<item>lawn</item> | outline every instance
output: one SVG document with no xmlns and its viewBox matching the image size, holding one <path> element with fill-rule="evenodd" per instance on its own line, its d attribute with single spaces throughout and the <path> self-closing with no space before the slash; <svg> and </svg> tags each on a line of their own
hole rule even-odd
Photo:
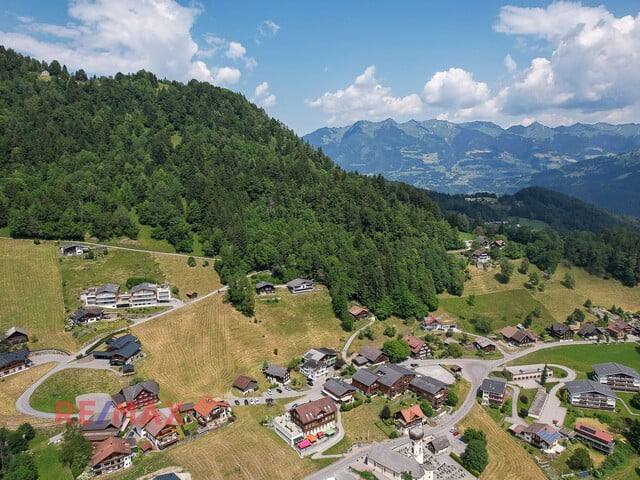
<svg viewBox="0 0 640 480">
<path fill-rule="evenodd" d="M 585 375 L 592 371 L 591 366 L 595 364 L 610 362 L 617 362 L 626 365 L 640 371 L 640 355 L 634 343 L 616 343 L 604 344 L 572 345 L 567 345 L 539 350 L 516 360 L 513 364 L 518 365 L 541 363 L 550 363 L 563 365 Z"/>
<path fill-rule="evenodd" d="M 71 352 L 77 347 L 76 341 L 68 334 L 64 332 L 64 317 L 62 279 L 57 266 L 57 258 L 58 248 L 51 242 L 43 242 L 39 245 L 34 245 L 32 241 L 7 239 L 0 238 L 0 288 L 3 293 L 3 300 L 0 304 L 0 332 L 4 332 L 12 326 L 18 326 L 26 329 L 31 339 L 35 336 L 38 341 L 28 344 L 31 350 L 49 347 L 56 347 Z"/>
<path fill-rule="evenodd" d="M 27 388 L 43 375 L 55 367 L 56 363 L 46 363 L 48 364 L 39 365 L 22 372 L 8 376 L 0 380 L 0 418 L 3 426 L 10 428 L 15 428 L 20 424 L 24 422 L 30 422 L 33 426 L 44 425 L 52 425 L 53 421 L 49 419 L 39 419 L 16 412 L 15 404 L 17 400 Z"/>
<path fill-rule="evenodd" d="M 231 384 L 238 374 L 247 374 L 257 379 L 262 390 L 267 386 L 260 371 L 264 361 L 286 366 L 292 358 L 301 356 L 309 349 L 314 347 L 341 348 L 344 335 L 340 330 L 338 320 L 333 317 L 328 291 L 294 296 L 284 292 L 279 302 L 266 304 L 257 299 L 255 319 L 245 317 L 223 301 L 221 295 L 216 295 L 165 315 L 151 322 L 132 328 L 132 333 L 139 337 L 148 356 L 136 364 L 139 374 L 147 378 L 154 378 L 159 382 L 162 398 L 173 401 L 181 400 L 188 401 L 197 400 L 202 394 L 221 396 L 231 393 Z"/>
<path fill-rule="evenodd" d="M 31 407 L 46 412 L 56 412 L 56 401 L 68 401 L 74 405 L 74 412 L 78 412 L 75 406 L 75 400 L 78 395 L 90 393 L 102 393 L 113 394 L 129 384 L 130 378 L 122 377 L 111 371 L 90 369 L 80 369 L 74 368 L 55 373 L 43 382 L 35 391 L 30 400 Z"/>
<path fill-rule="evenodd" d="M 185 301 L 189 301 L 185 294 L 190 290 L 196 292 L 201 296 L 212 291 L 216 290 L 222 286 L 217 273 L 213 268 L 213 262 L 211 259 L 207 267 L 203 266 L 204 259 L 196 259 L 196 267 L 189 267 L 187 264 L 187 256 L 181 256 L 157 254 L 152 256 L 164 275 L 164 280 L 171 285 L 179 288 L 179 297 Z"/>
<path fill-rule="evenodd" d="M 409 325 L 405 324 L 403 320 L 397 317 L 390 317 L 383 321 L 377 321 L 370 327 L 374 333 L 374 340 L 370 340 L 366 337 L 361 339 L 356 337 L 350 346 L 349 353 L 355 353 L 364 345 L 369 345 L 381 349 L 385 341 L 391 340 L 395 340 L 398 334 L 405 334 L 411 331 L 419 336 L 423 336 L 425 332 L 421 330 L 420 325 L 417 321 L 412 321 Z M 383 333 L 387 326 L 395 328 L 396 334 L 391 337 L 385 336 Z M 356 329 L 366 324 L 366 321 L 358 321 L 355 326 Z"/>
<path fill-rule="evenodd" d="M 479 429 L 486 433 L 488 440 L 487 448 L 489 455 L 489 464 L 479 479 L 507 479 L 530 480 L 543 480 L 547 478 L 529 455 L 525 452 L 511 435 L 500 428 L 478 404 L 475 404 L 469 413 L 457 426 L 460 432 L 470 427 Z M 517 461 L 513 460 L 517 457 Z"/>
<path fill-rule="evenodd" d="M 30 443 L 30 449 L 33 453 L 33 457 L 37 467 L 39 476 L 39 480 L 73 480 L 73 476 L 68 467 L 63 466 L 59 460 L 59 446 L 48 444 L 48 439 L 58 432 L 50 431 L 46 431 L 38 434 Z"/>
</svg>

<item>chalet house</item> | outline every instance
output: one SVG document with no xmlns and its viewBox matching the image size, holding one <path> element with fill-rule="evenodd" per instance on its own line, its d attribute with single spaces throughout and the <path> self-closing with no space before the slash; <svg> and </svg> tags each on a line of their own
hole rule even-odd
<svg viewBox="0 0 640 480">
<path fill-rule="evenodd" d="M 1 354 L 0 355 L 0 377 L 2 377 L 24 370 L 30 367 L 32 363 L 29 359 L 29 351 L 26 347 L 21 349 Z"/>
<path fill-rule="evenodd" d="M 322 392 L 338 403 L 349 403 L 353 401 L 356 393 L 356 387 L 340 379 L 332 378 L 324 383 Z"/>
<path fill-rule="evenodd" d="M 365 319 L 369 317 L 370 313 L 370 312 L 366 307 L 352 306 L 348 310 L 351 315 L 352 315 L 357 319 Z"/>
<path fill-rule="evenodd" d="M 187 422 L 191 421 L 190 415 L 191 416 L 195 416 L 194 403 L 192 402 L 187 402 L 189 403 L 185 403 L 179 404 L 178 411 L 184 421 Z"/>
<path fill-rule="evenodd" d="M 550 335 L 559 339 L 559 341 L 568 341 L 573 340 L 574 333 L 568 325 L 561 323 L 556 322 L 546 328 Z"/>
<path fill-rule="evenodd" d="M 595 381 L 589 380 L 574 380 L 565 383 L 569 402 L 572 406 L 610 411 L 614 411 L 617 397 L 610 387 Z"/>
<path fill-rule="evenodd" d="M 326 375 L 328 372 L 328 367 L 335 365 L 337 358 L 337 353 L 333 350 L 325 348 L 320 348 L 318 349 L 312 349 L 306 352 L 302 357 L 303 363 L 300 368 L 300 373 L 310 380 L 314 380 Z"/>
<path fill-rule="evenodd" d="M 93 472 L 96 476 L 113 472 L 130 467 L 132 463 L 131 448 L 127 442 L 121 438 L 117 437 L 113 437 L 105 440 L 97 444 L 93 455 L 91 459 L 91 464 Z"/>
<path fill-rule="evenodd" d="M 60 250 L 63 256 L 71 256 L 82 255 L 90 251 L 89 247 L 77 244 L 67 244 L 60 247 Z"/>
<path fill-rule="evenodd" d="M 490 242 L 483 236 L 481 235 L 477 237 L 476 240 L 478 243 L 482 248 L 486 248 L 490 247 Z"/>
<path fill-rule="evenodd" d="M 287 287 L 292 294 L 302 293 L 309 292 L 314 290 L 314 281 L 307 279 L 297 278 L 292 280 L 286 284 Z"/>
<path fill-rule="evenodd" d="M 476 349 L 481 350 L 486 353 L 494 353 L 496 349 L 496 348 L 495 344 L 484 338 L 478 338 L 474 341 L 474 345 Z"/>
<path fill-rule="evenodd" d="M 275 286 L 273 283 L 261 281 L 262 282 L 258 282 L 255 286 L 256 290 L 256 293 L 259 295 L 272 294 L 276 292 Z"/>
<path fill-rule="evenodd" d="M 513 326 L 507 326 L 500 330 L 500 333 L 503 337 L 505 341 L 515 346 L 525 346 L 530 345 L 535 343 L 537 339 L 537 332 L 530 330 L 525 330 L 523 331 Z"/>
<path fill-rule="evenodd" d="M 359 390 L 365 395 L 374 395 L 378 393 L 380 385 L 379 384 L 379 377 L 372 371 L 368 369 L 360 369 L 352 376 L 351 380 L 353 386 Z"/>
<path fill-rule="evenodd" d="M 496 248 L 500 249 L 504 248 L 505 244 L 504 240 L 498 239 L 500 240 L 496 240 L 490 244 L 490 248 Z"/>
<path fill-rule="evenodd" d="M 83 325 L 93 323 L 102 319 L 104 314 L 104 309 L 97 307 L 85 307 L 80 309 L 79 309 L 71 315 L 71 319 L 75 325 Z"/>
<path fill-rule="evenodd" d="M 419 405 L 415 404 L 409 407 L 402 409 L 396 413 L 395 419 L 397 424 L 403 431 L 407 431 L 414 427 L 418 426 L 422 426 L 426 420 L 426 416 L 422 411 Z"/>
<path fill-rule="evenodd" d="M 336 426 L 336 418 L 337 406 L 331 398 L 325 397 L 306 403 L 293 408 L 289 411 L 292 422 L 302 429 L 304 435 L 315 434 L 321 431 L 332 429 Z"/>
<path fill-rule="evenodd" d="M 247 395 L 247 394 L 258 390 L 258 385 L 257 380 L 244 375 L 239 375 L 233 383 L 233 387 L 240 391 L 243 395 Z"/>
<path fill-rule="evenodd" d="M 472 260 L 476 262 L 477 263 L 486 263 L 490 261 L 491 260 L 489 254 L 484 250 L 478 249 L 473 252 L 471 256 Z"/>
<path fill-rule="evenodd" d="M 270 364 L 267 369 L 263 371 L 268 381 L 274 383 L 287 384 L 290 380 L 290 374 L 288 369 L 278 365 Z"/>
<path fill-rule="evenodd" d="M 575 427 L 576 438 L 597 450 L 598 450 L 606 454 L 609 454 L 613 452 L 615 448 L 615 444 L 614 437 L 608 433 L 588 426 L 578 422 Z"/>
<path fill-rule="evenodd" d="M 617 339 L 622 339 L 627 332 L 628 328 L 628 324 L 625 322 L 615 322 L 608 325 L 606 329 L 607 334 L 612 338 Z"/>
<path fill-rule="evenodd" d="M 496 403 L 502 405 L 504 401 L 506 389 L 506 381 L 495 378 L 487 378 L 483 380 L 480 390 L 482 395 L 482 404 L 486 405 L 490 403 Z"/>
<path fill-rule="evenodd" d="M 3 343 L 9 346 L 18 345 L 28 343 L 28 336 L 27 332 L 23 329 L 19 327 L 14 326 L 4 333 Z"/>
<path fill-rule="evenodd" d="M 231 406 L 223 400 L 216 400 L 215 398 L 207 397 L 202 397 L 193 407 L 196 419 L 200 425 L 205 425 L 210 428 L 216 428 L 226 424 L 230 421 L 232 421 L 231 412 Z"/>
<path fill-rule="evenodd" d="M 94 442 L 102 441 L 112 437 L 117 437 L 123 425 L 125 417 L 123 413 L 117 409 L 110 408 L 105 412 L 98 412 L 93 415 L 86 421 L 81 423 L 81 429 L 83 434 L 89 441 Z"/>
<path fill-rule="evenodd" d="M 120 286 L 117 284 L 107 284 L 97 287 L 92 287 L 88 289 L 85 295 L 85 306 L 99 306 L 107 308 L 117 308 L 118 298 L 120 291 Z"/>
<path fill-rule="evenodd" d="M 436 317 L 429 315 L 431 316 L 423 317 L 421 324 L 421 328 L 426 331 L 436 331 L 440 330 L 445 332 L 450 329 L 455 329 L 457 325 L 449 323 L 445 323 L 441 316 Z"/>
<path fill-rule="evenodd" d="M 428 376 L 417 376 L 411 380 L 408 388 L 419 396 L 428 400 L 433 408 L 437 410 L 445 403 L 448 393 L 448 386 L 444 382 Z"/>
<path fill-rule="evenodd" d="M 598 364 L 592 366 L 593 372 L 592 376 L 594 380 L 602 384 L 608 385 L 613 391 L 636 392 L 640 391 L 640 374 L 634 369 L 630 367 L 613 362 L 608 363 Z"/>
<path fill-rule="evenodd" d="M 141 345 L 136 337 L 129 334 L 127 334 L 120 337 L 113 337 L 106 342 L 106 350 L 102 351 L 94 351 L 93 354 L 95 359 L 108 359 L 111 365 L 118 366 L 129 364 L 142 356 Z"/>
<path fill-rule="evenodd" d="M 326 375 L 328 371 L 326 364 L 324 362 L 313 359 L 306 360 L 301 366 L 299 370 L 301 374 L 305 376 L 308 380 L 313 381 Z"/>
<path fill-rule="evenodd" d="M 159 292 L 163 287 L 159 288 L 157 284 L 153 284 L 148 282 L 143 282 L 143 283 L 133 286 L 130 292 L 130 301 L 131 307 L 154 306 L 160 301 L 168 302 L 170 299 L 170 291 L 167 287 L 168 295 L 163 293 L 161 301 Z"/>
<path fill-rule="evenodd" d="M 385 353 L 378 349 L 367 345 L 365 345 L 357 352 L 356 356 L 353 361 L 353 364 L 357 366 L 368 365 L 377 365 L 388 361 L 388 357 Z"/>
<path fill-rule="evenodd" d="M 608 333 L 605 328 L 596 326 L 593 322 L 589 322 L 582 325 L 578 331 L 578 335 L 586 340 L 596 340 L 600 337 L 605 337 Z"/>
<path fill-rule="evenodd" d="M 557 445 L 560 438 L 560 432 L 550 425 L 541 423 L 533 423 L 529 425 L 513 425 L 510 429 L 517 437 L 530 444 L 536 447 L 544 450 L 552 448 Z"/>
<path fill-rule="evenodd" d="M 161 450 L 177 442 L 179 438 L 177 427 L 180 423 L 173 412 L 169 408 L 155 409 L 145 410 L 145 411 L 136 417 L 136 423 L 134 427 L 140 437 L 148 439 L 156 449 Z"/>
<path fill-rule="evenodd" d="M 422 480 L 426 478 L 434 478 L 433 471 L 430 472 L 431 476 L 427 477 L 423 468 L 413 456 L 406 456 L 390 448 L 386 445 L 381 443 L 374 442 L 366 455 L 364 462 L 373 472 L 376 478 L 383 478 L 402 479 L 405 473 L 409 473 L 412 480 Z"/>
<path fill-rule="evenodd" d="M 425 359 L 432 356 L 432 349 L 426 342 L 415 336 L 410 334 L 406 334 L 403 338 L 404 341 L 408 343 L 411 351 L 411 357 L 417 359 Z"/>
<path fill-rule="evenodd" d="M 378 367 L 374 372 L 379 378 L 378 382 L 379 388 L 379 392 L 388 397 L 392 398 L 408 390 L 410 382 L 416 377 L 416 373 L 399 365 L 389 364 L 385 364 Z"/>
<path fill-rule="evenodd" d="M 159 386 L 155 380 L 148 380 L 123 388 L 116 394 L 112 395 L 112 398 L 115 405 L 126 410 L 135 410 L 156 404 L 159 400 L 158 396 L 159 392 Z"/>
</svg>

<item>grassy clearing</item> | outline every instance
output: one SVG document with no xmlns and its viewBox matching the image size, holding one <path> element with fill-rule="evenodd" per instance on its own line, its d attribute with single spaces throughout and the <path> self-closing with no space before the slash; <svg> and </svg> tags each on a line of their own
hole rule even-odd
<svg viewBox="0 0 640 480">
<path fill-rule="evenodd" d="M 43 242 L 39 245 L 34 245 L 32 241 L 0 238 L 0 288 L 3 293 L 3 300 L 0 304 L 0 333 L 15 325 L 26 329 L 30 337 L 37 336 L 38 342 L 28 344 L 30 349 L 55 347 L 74 352 L 77 345 L 74 339 L 64 332 L 64 319 L 62 281 L 57 265 L 57 248 L 52 242 Z"/>
<path fill-rule="evenodd" d="M 481 295 L 476 295 L 472 306 L 466 298 L 449 297 L 440 299 L 440 309 L 459 318 L 459 327 L 470 332 L 474 332 L 472 321 L 474 317 L 486 316 L 493 319 L 493 330 L 497 331 L 508 325 L 512 325 L 522 322 L 528 314 L 532 312 L 537 305 L 541 308 L 541 318 L 534 317 L 532 328 L 541 328 L 555 321 L 553 317 L 543 304 L 534 297 L 525 289 L 516 289 L 514 290 L 504 291 Z"/>
<path fill-rule="evenodd" d="M 413 330 L 416 335 L 421 336 L 425 334 L 421 329 L 418 322 L 414 321 L 407 325 L 402 319 L 395 317 L 390 317 L 383 321 L 375 321 L 371 328 L 375 336 L 373 341 L 365 337 L 361 339 L 356 337 L 351 345 L 348 353 L 355 353 L 364 345 L 369 345 L 381 349 L 385 341 L 391 340 L 395 340 L 398 334 L 405 334 Z M 396 334 L 391 337 L 385 336 L 383 333 L 387 325 L 396 329 Z M 362 320 L 356 323 L 355 327 L 356 329 L 366 324 L 366 321 Z"/>
<path fill-rule="evenodd" d="M 59 460 L 59 447 L 55 445 L 48 445 L 48 438 L 56 433 L 52 431 L 39 434 L 30 442 L 30 449 L 32 450 L 34 459 L 37 467 L 40 480 L 73 480 L 73 476 L 69 468 L 62 465 Z"/>
<path fill-rule="evenodd" d="M 591 365 L 608 362 L 618 362 L 640 371 L 640 354 L 637 349 L 635 344 L 629 343 L 613 343 L 611 344 L 567 345 L 537 351 L 520 358 L 513 363 L 515 365 L 520 365 L 540 363 L 551 363 L 563 365 L 585 375 L 592 371 Z"/>
<path fill-rule="evenodd" d="M 30 401 L 32 408 L 47 412 L 56 412 L 56 401 L 67 401 L 74 405 L 74 412 L 78 412 L 75 406 L 75 400 L 78 395 L 90 393 L 104 393 L 111 394 L 116 393 L 123 387 L 128 385 L 130 379 L 121 377 L 114 372 L 105 370 L 85 369 L 78 369 L 74 368 L 55 373 L 41 384 L 33 394 Z"/>
<path fill-rule="evenodd" d="M 329 453 L 342 453 L 355 443 L 377 441 L 383 441 L 388 439 L 387 435 L 379 428 L 374 423 L 379 420 L 379 415 L 385 403 L 385 399 L 376 396 L 372 398 L 371 403 L 364 403 L 360 406 L 348 412 L 341 413 L 342 424 L 345 432 L 345 436 L 339 444 L 333 447 Z"/>
<path fill-rule="evenodd" d="M 482 430 L 486 433 L 488 440 L 487 448 L 489 455 L 489 464 L 481 476 L 480 479 L 507 479 L 530 480 L 543 480 L 547 478 L 529 455 L 522 450 L 516 440 L 498 426 L 479 405 L 475 404 L 469 413 L 457 426 L 461 432 L 470 427 Z M 517 461 L 513 460 L 517 457 Z"/>
<path fill-rule="evenodd" d="M 153 257 L 160 269 L 164 274 L 164 280 L 172 286 L 178 287 L 180 292 L 179 297 L 187 302 L 186 292 L 190 290 L 197 292 L 200 296 L 215 290 L 223 286 L 220 282 L 219 277 L 213 268 L 213 261 L 209 261 L 209 266 L 203 267 L 203 260 L 199 259 L 196 262 L 196 267 L 189 267 L 187 264 L 187 257 L 183 257 L 171 255 L 154 254 Z"/>
<path fill-rule="evenodd" d="M 202 394 L 223 396 L 231 391 L 231 384 L 237 375 L 243 373 L 258 379 L 261 389 L 267 385 L 260 371 L 264 360 L 286 366 L 292 358 L 299 357 L 310 348 L 322 346 L 339 350 L 341 344 L 341 335 L 337 319 L 333 317 L 330 298 L 327 292 L 293 296 L 284 293 L 280 302 L 268 305 L 257 300 L 256 309 L 257 323 L 234 310 L 230 305 L 223 303 L 220 294 L 176 311 L 132 329 L 132 333 L 139 337 L 148 357 L 137 363 L 138 372 L 146 378 L 154 378 L 159 382 L 162 397 L 172 401 L 180 400 L 197 400 Z"/>
</svg>

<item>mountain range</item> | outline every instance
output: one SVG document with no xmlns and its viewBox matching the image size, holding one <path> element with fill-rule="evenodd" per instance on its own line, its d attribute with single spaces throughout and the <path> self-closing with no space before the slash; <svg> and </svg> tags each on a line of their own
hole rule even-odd
<svg viewBox="0 0 640 480">
<path fill-rule="evenodd" d="M 605 123 L 572 125 L 552 128 L 535 122 L 527 126 L 513 126 L 506 129 L 489 122 L 454 123 L 440 120 L 398 122 L 388 119 L 381 122 L 359 121 L 350 126 L 334 128 L 322 128 L 302 137 L 346 169 L 365 174 L 381 174 L 387 178 L 446 193 L 463 193 L 486 191 L 502 194 L 511 194 L 522 188 L 535 185 L 554 189 L 620 213 L 640 216 L 640 203 L 632 186 L 636 184 L 640 170 L 640 154 L 632 152 L 640 149 L 640 124 L 613 125 Z"/>
</svg>

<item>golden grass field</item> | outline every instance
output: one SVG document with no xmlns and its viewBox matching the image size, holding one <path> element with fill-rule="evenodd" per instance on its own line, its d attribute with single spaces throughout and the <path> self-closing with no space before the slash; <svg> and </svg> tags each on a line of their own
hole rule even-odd
<svg viewBox="0 0 640 480">
<path fill-rule="evenodd" d="M 53 421 L 48 419 L 39 419 L 17 412 L 15 405 L 16 401 L 22 394 L 32 383 L 55 367 L 56 363 L 48 363 L 33 367 L 27 370 L 6 377 L 0 380 L 0 427 L 7 427 L 11 429 L 16 428 L 20 423 L 28 422 L 35 426 L 53 425 Z"/>
<path fill-rule="evenodd" d="M 192 268 L 187 266 L 187 257 L 162 254 L 154 254 L 153 257 L 164 274 L 164 280 L 172 286 L 177 286 L 180 292 L 179 297 L 185 301 L 189 301 L 185 294 L 189 290 L 197 292 L 200 296 L 218 289 L 222 286 L 217 273 L 213 268 L 213 261 L 209 261 L 209 266 L 203 267 L 203 259 L 196 259 L 197 266 Z"/>
<path fill-rule="evenodd" d="M 132 333 L 139 337 L 148 357 L 137 363 L 138 375 L 158 380 L 161 391 L 161 398 L 173 401 L 181 400 L 188 401 L 196 400 L 203 395 L 223 396 L 230 393 L 233 380 L 241 373 L 257 378 L 262 389 L 267 385 L 260 371 L 264 360 L 286 366 L 292 358 L 302 356 L 309 348 L 322 346 L 339 350 L 341 333 L 338 322 L 333 316 L 328 291 L 297 296 L 283 293 L 281 302 L 268 306 L 257 299 L 256 312 L 257 323 L 236 311 L 231 305 L 223 303 L 222 295 L 217 295 L 185 307 L 148 323 L 132 328 Z"/>
<path fill-rule="evenodd" d="M 62 279 L 57 266 L 57 247 L 51 242 L 43 242 L 39 245 L 34 245 L 32 241 L 7 239 L 0 238 L 0 288 L 3 293 L 3 300 L 0 304 L 0 329 L 2 333 L 13 326 L 23 327 L 31 338 L 34 334 L 39 341 L 29 344 L 30 349 L 56 347 L 71 352 L 75 351 L 77 343 L 72 336 L 64 332 L 64 319 Z"/>
<path fill-rule="evenodd" d="M 395 317 L 390 317 L 383 321 L 376 321 L 371 327 L 375 334 L 375 339 L 372 341 L 367 338 L 360 339 L 356 337 L 350 346 L 348 354 L 355 353 L 364 345 L 368 345 L 381 349 L 385 341 L 391 340 L 395 340 L 397 335 L 401 333 L 404 334 L 408 333 L 412 328 L 417 335 L 423 335 L 420 325 L 418 321 L 414 321 L 409 325 L 405 325 L 402 319 Z M 386 326 L 396 327 L 396 335 L 390 338 L 383 334 Z M 361 320 L 354 325 L 356 329 L 366 324 L 367 321 Z M 345 342 L 348 337 L 345 333 Z"/>
<path fill-rule="evenodd" d="M 468 427 L 479 429 L 486 433 L 488 441 L 487 448 L 489 455 L 489 463 L 480 478 L 489 480 L 496 479 L 543 480 L 547 478 L 531 457 L 524 451 L 513 437 L 498 426 L 478 404 L 474 404 L 470 412 L 457 426 L 461 433 Z"/>
</svg>

